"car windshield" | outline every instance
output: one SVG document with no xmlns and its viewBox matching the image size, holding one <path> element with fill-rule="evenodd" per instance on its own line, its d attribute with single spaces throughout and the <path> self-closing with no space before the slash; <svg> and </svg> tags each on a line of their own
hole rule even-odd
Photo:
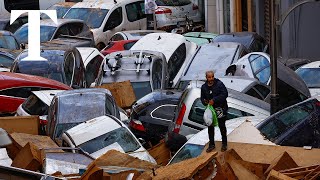
<svg viewBox="0 0 320 180">
<path fill-rule="evenodd" d="M 122 150 L 126 153 L 133 152 L 140 148 L 139 144 L 130 132 L 124 127 L 121 127 L 95 138 L 80 145 L 78 146 L 82 149 L 90 154 L 91 154 L 109 146 L 114 145 L 120 146 Z"/>
<path fill-rule="evenodd" d="M 57 5 L 55 5 L 51 7 L 47 10 L 56 10 L 57 14 L 57 18 L 60 19 L 63 17 L 70 8 L 70 7 L 61 6 Z M 45 14 L 41 14 L 41 19 L 50 19 L 48 18 L 50 17 Z"/>
<path fill-rule="evenodd" d="M 136 98 L 137 100 L 148 94 L 152 92 L 151 87 L 151 85 L 149 81 L 145 81 L 147 82 L 131 82 L 134 92 L 136 96 Z"/>
<path fill-rule="evenodd" d="M 20 61 L 16 67 L 16 68 L 13 69 L 13 72 L 26 74 L 39 76 L 44 77 L 55 80 L 60 82 L 65 83 L 65 77 L 63 72 L 62 71 L 62 64 L 59 64 L 49 63 L 46 61 L 31 61 L 33 62 L 27 61 Z"/>
<path fill-rule="evenodd" d="M 156 0 L 156 4 L 159 6 L 184 6 L 189 4 L 192 2 L 189 0 Z"/>
<path fill-rule="evenodd" d="M 298 105 L 297 105 L 286 110 L 282 112 L 280 112 L 276 114 L 272 117 L 267 120 L 261 125 L 260 124 L 258 128 L 263 135 L 268 139 L 273 142 L 280 136 L 291 129 L 292 128 L 297 124 L 305 120 L 313 111 L 314 110 L 313 101 L 309 101 Z"/>
<path fill-rule="evenodd" d="M 56 27 L 52 26 L 45 26 L 41 25 L 40 28 L 40 41 L 43 42 L 50 41 L 53 36 L 54 33 L 56 29 Z M 26 25 L 22 27 L 15 32 L 14 35 L 19 42 L 20 43 L 28 43 L 28 25 Z"/>
<path fill-rule="evenodd" d="M 205 146 L 203 145 L 190 144 L 186 144 L 175 156 L 171 161 L 170 164 L 176 163 L 192 158 L 198 157 L 202 152 Z"/>
<path fill-rule="evenodd" d="M 22 104 L 22 108 L 30 115 L 46 115 L 48 112 L 48 106 L 40 100 L 37 96 L 33 95 L 30 95 L 26 101 Z"/>
<path fill-rule="evenodd" d="M 87 25 L 91 28 L 99 28 L 101 25 L 107 14 L 109 10 L 105 9 L 91 8 L 71 8 L 68 12 L 64 17 L 64 19 L 80 19 L 86 22 Z"/>
<path fill-rule="evenodd" d="M 0 55 L 0 67 L 4 67 L 9 68 L 11 67 L 14 61 L 15 60 L 11 58 L 4 55 Z"/>
<path fill-rule="evenodd" d="M 13 50 L 19 49 L 19 47 L 14 37 L 12 36 L 3 35 L 1 36 L 0 37 L 0 48 L 3 48 Z"/>
<path fill-rule="evenodd" d="M 306 84 L 308 88 L 320 88 L 320 68 L 299 68 L 296 72 L 304 81 Z"/>
</svg>

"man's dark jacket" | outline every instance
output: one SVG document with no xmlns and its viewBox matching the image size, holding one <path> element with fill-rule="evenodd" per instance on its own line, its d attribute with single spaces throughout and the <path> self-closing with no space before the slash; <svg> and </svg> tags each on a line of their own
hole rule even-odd
<svg viewBox="0 0 320 180">
<path fill-rule="evenodd" d="M 228 108 L 227 101 L 228 93 L 227 89 L 224 84 L 220 80 L 215 78 L 214 80 L 214 84 L 212 86 L 208 86 L 208 83 L 203 84 L 201 88 L 201 99 L 202 103 L 206 106 L 208 104 L 204 101 L 206 100 L 208 101 L 212 99 L 214 102 L 213 106 L 214 108 L 221 107 L 223 110 L 223 112 L 226 116 Z"/>
</svg>

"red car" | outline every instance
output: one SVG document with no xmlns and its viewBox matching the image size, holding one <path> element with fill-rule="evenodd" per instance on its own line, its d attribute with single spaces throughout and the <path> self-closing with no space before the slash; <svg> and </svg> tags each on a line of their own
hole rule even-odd
<svg viewBox="0 0 320 180">
<path fill-rule="evenodd" d="M 15 113 L 19 105 L 23 103 L 25 99 L 31 94 L 31 91 L 44 90 L 66 90 L 73 89 L 68 86 L 64 84 L 57 81 L 37 76 L 21 74 L 20 73 L 0 72 L 0 115 L 7 115 Z"/>
<path fill-rule="evenodd" d="M 111 54 L 110 53 L 118 51 L 128 50 L 139 40 L 121 40 L 119 41 L 110 41 L 107 45 L 101 52 L 103 55 Z"/>
</svg>

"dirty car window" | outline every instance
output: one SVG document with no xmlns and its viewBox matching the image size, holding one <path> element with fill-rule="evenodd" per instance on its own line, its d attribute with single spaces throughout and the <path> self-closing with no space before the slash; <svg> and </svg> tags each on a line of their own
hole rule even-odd
<svg viewBox="0 0 320 180">
<path fill-rule="evenodd" d="M 125 153 L 132 152 L 133 152 L 140 148 L 139 144 L 131 134 L 125 127 L 121 127 L 121 128 L 116 129 L 100 136 L 95 138 L 80 145 L 79 147 L 90 154 L 91 154 L 106 147 L 115 143 L 118 143 L 121 147 Z"/>
<path fill-rule="evenodd" d="M 40 41 L 43 42 L 49 41 L 52 37 L 56 29 L 56 27 L 50 26 L 40 26 Z M 26 25 L 19 29 L 14 33 L 14 35 L 19 42 L 22 43 L 27 43 L 28 41 L 28 25 Z"/>
<path fill-rule="evenodd" d="M 191 144 L 186 144 L 177 154 L 174 158 L 170 163 L 170 164 L 177 163 L 181 161 L 188 160 L 186 159 L 194 158 L 199 156 L 203 150 L 205 146 L 201 145 Z"/>
<path fill-rule="evenodd" d="M 105 9 L 89 8 L 73 8 L 69 10 L 69 12 L 63 17 L 66 19 L 80 19 L 86 22 L 87 25 L 91 28 L 99 28 L 101 25 L 103 21 L 109 10 Z"/>
<path fill-rule="evenodd" d="M 10 49 L 12 50 L 19 49 L 19 47 L 14 38 L 15 37 L 10 36 L 2 35 L 4 36 L 0 36 L 0 48 Z"/>
</svg>

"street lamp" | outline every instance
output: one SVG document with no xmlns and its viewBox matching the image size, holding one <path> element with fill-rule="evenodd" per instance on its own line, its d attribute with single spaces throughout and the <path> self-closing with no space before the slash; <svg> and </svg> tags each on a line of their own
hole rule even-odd
<svg viewBox="0 0 320 180">
<path fill-rule="evenodd" d="M 271 16 L 270 18 L 271 22 L 271 54 L 270 58 L 271 64 L 271 91 L 270 98 L 271 112 L 269 113 L 273 114 L 276 113 L 279 109 L 278 105 L 279 97 L 277 86 L 277 65 L 278 45 L 278 41 L 277 41 L 279 29 L 283 24 L 291 12 L 300 6 L 307 3 L 316 2 L 320 1 L 320 0 L 306 0 L 300 1 L 291 6 L 281 18 L 278 22 L 279 12 L 279 6 L 280 0 L 271 0 L 270 8 Z"/>
</svg>

